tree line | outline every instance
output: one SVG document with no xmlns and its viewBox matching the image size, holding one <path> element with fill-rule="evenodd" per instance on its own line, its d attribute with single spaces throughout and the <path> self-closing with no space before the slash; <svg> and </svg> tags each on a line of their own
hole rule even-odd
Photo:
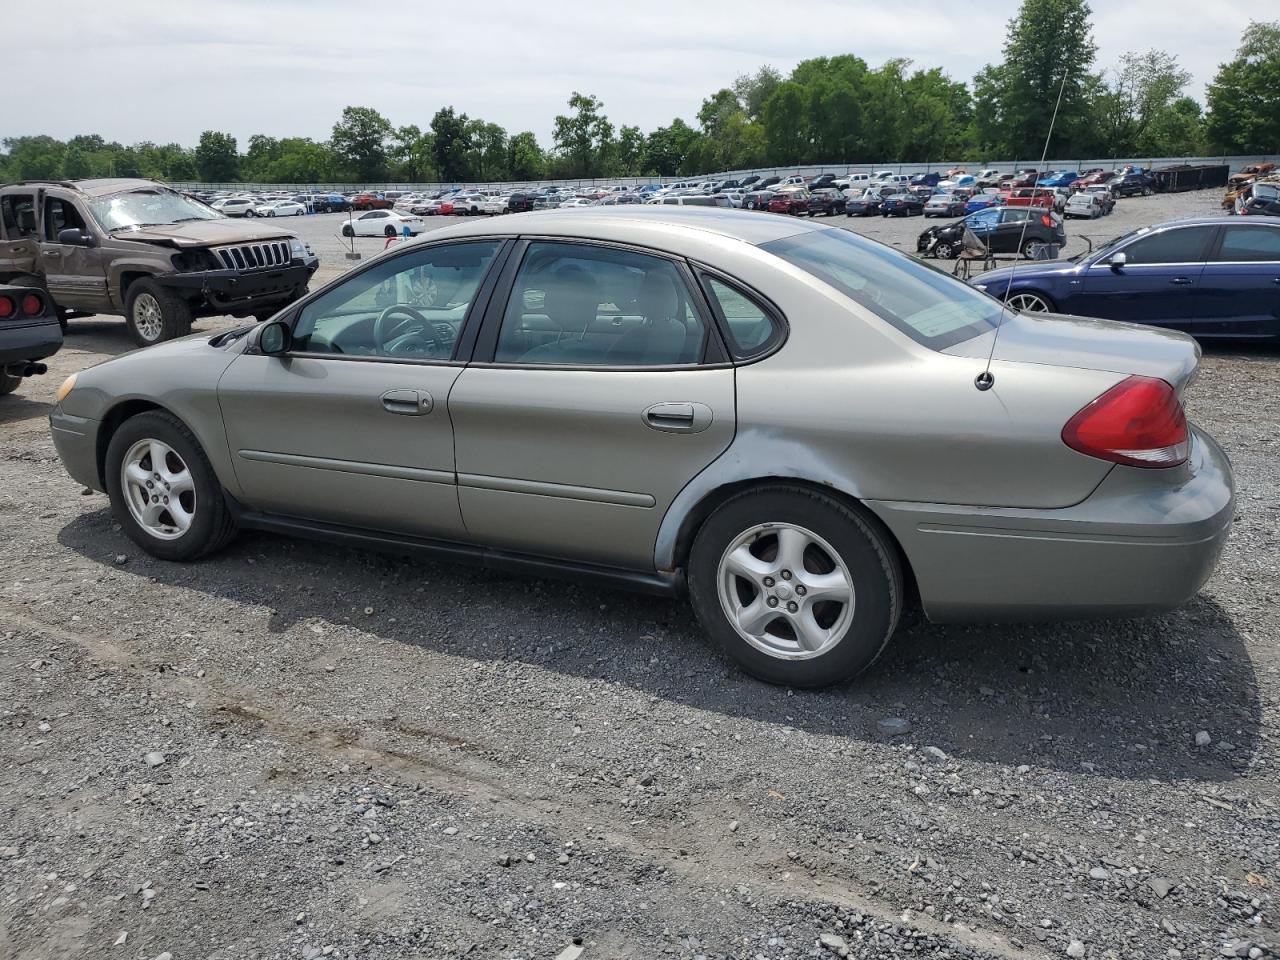
<svg viewBox="0 0 1280 960">
<path fill-rule="evenodd" d="M 806 60 L 785 76 L 767 64 L 703 99 L 694 126 L 679 118 L 646 134 L 636 126 L 614 126 L 597 96 L 575 92 L 554 120 L 551 146 L 544 148 L 531 131 L 514 133 L 449 106 L 438 109 L 425 129 L 415 124 L 398 127 L 372 107 L 348 106 L 326 140 L 254 134 L 242 152 L 235 136 L 205 130 L 195 147 L 145 142 L 126 146 L 91 134 L 60 141 L 46 135 L 4 138 L 0 179 L 139 177 L 173 181 L 288 183 L 361 182 L 474 182 L 630 176 L 673 176 L 758 167 L 809 164 L 1039 158 L 1053 123 L 1049 154 L 1058 158 L 1280 153 L 1280 22 L 1255 22 L 1245 28 L 1235 58 L 1220 66 L 1203 106 L 1185 92 L 1192 79 L 1172 54 L 1156 49 L 1126 53 L 1110 68 L 1097 70 L 1089 7 L 1085 0 L 1025 0 L 1008 26 L 1000 62 L 983 68 L 969 83 L 953 80 L 941 68 L 914 69 L 910 60 L 892 59 L 874 68 L 852 53 Z"/>
</svg>

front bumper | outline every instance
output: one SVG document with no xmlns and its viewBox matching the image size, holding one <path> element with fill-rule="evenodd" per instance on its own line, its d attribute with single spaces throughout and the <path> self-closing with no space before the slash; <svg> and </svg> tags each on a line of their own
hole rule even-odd
<svg viewBox="0 0 1280 960">
<path fill-rule="evenodd" d="M 34 322 L 20 325 L 11 322 L 0 328 L 0 366 L 43 359 L 56 353 L 64 343 L 60 323 L 54 316 Z"/>
<path fill-rule="evenodd" d="M 72 478 L 86 487 L 100 491 L 104 490 L 97 463 L 97 440 L 100 421 L 66 414 L 60 405 L 55 407 L 50 416 L 51 434 L 56 451 L 66 471 Z"/>
<path fill-rule="evenodd" d="M 1115 466 L 1089 498 L 1070 508 L 1037 510 L 871 501 L 866 504 L 895 534 L 915 574 L 925 611 L 932 620 L 1044 619 L 1141 615 L 1176 607 L 1193 597 L 1213 573 L 1234 517 L 1234 483 L 1228 458 L 1212 438 L 1195 428 L 1189 462 L 1170 471 Z"/>
<path fill-rule="evenodd" d="M 244 272 L 228 269 L 176 273 L 160 276 L 155 279 L 165 286 L 190 294 L 198 294 L 220 311 L 229 313 L 244 312 L 296 296 L 306 285 L 318 267 L 319 261 L 314 255 L 301 259 L 293 259 L 288 266 L 272 269 Z"/>
</svg>

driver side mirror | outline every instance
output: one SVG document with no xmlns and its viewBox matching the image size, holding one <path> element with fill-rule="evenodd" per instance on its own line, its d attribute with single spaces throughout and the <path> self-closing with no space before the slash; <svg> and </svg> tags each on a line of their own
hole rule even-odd
<svg viewBox="0 0 1280 960">
<path fill-rule="evenodd" d="M 258 342 L 258 348 L 264 355 L 277 356 L 284 354 L 291 348 L 291 330 L 287 323 L 280 321 L 272 321 L 267 323 L 262 327 Z"/>
<path fill-rule="evenodd" d="M 1125 252 L 1118 252 L 1109 259 L 1109 265 L 1113 270 L 1118 271 L 1122 269 L 1127 264 L 1127 258 Z"/>
<path fill-rule="evenodd" d="M 90 247 L 96 246 L 96 240 L 92 234 L 86 233 L 78 228 L 64 228 L 57 233 L 57 243 L 64 245 Z"/>
</svg>

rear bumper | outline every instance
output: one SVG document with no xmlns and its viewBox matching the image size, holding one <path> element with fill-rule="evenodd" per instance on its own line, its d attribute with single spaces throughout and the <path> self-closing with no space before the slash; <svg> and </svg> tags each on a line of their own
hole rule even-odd
<svg viewBox="0 0 1280 960">
<path fill-rule="evenodd" d="M 1189 463 L 1169 471 L 1115 467 L 1089 498 L 1073 507 L 1053 510 L 1028 510 L 872 501 L 866 503 L 898 538 L 915 574 L 926 614 L 933 620 L 1042 619 L 1141 615 L 1177 607 L 1195 595 L 1214 571 L 1234 516 L 1234 482 L 1227 456 L 1210 436 L 1195 429 Z"/>
<path fill-rule="evenodd" d="M 20 326 L 5 326 L 0 332 L 0 366 L 43 359 L 52 355 L 60 349 L 63 343 L 63 338 L 60 323 L 55 316 L 40 321 Z"/>
<path fill-rule="evenodd" d="M 58 455 L 66 471 L 72 478 L 86 487 L 100 491 L 104 488 L 97 466 L 97 440 L 100 422 L 92 419 L 73 416 L 65 413 L 59 404 L 50 415 L 51 435 Z"/>
</svg>

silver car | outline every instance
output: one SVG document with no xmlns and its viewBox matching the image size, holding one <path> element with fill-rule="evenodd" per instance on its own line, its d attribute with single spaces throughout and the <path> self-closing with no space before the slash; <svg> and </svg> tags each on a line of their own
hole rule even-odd
<svg viewBox="0 0 1280 960">
<path fill-rule="evenodd" d="M 687 593 L 702 625 L 746 671 L 772 682 L 817 687 L 866 670 L 892 637 L 904 604 L 917 598 L 930 619 L 1128 615 L 1172 607 L 1193 596 L 1213 570 L 1233 515 L 1233 476 L 1214 440 L 1186 422 L 1180 398 L 1200 359 L 1195 341 L 1175 332 L 1075 318 L 1007 313 L 996 300 L 896 250 L 837 228 L 760 214 L 662 205 L 523 214 L 443 229 L 364 264 L 259 326 L 188 338 L 119 357 L 67 380 L 51 417 L 54 442 L 69 474 L 108 495 L 124 532 L 153 556 L 180 562 L 211 553 L 244 527 L 415 551 L 527 572 L 565 574 L 672 595 Z"/>
</svg>

